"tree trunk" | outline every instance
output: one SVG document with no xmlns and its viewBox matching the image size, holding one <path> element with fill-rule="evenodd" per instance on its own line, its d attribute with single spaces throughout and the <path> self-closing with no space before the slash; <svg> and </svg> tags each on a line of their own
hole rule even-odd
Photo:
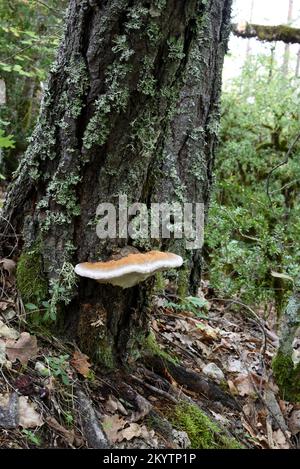
<svg viewBox="0 0 300 469">
<path fill-rule="evenodd" d="M 300 401 L 300 279 L 297 280 L 295 287 L 294 292 L 290 299 L 284 315 L 281 322 L 280 331 L 280 344 L 279 349 L 273 363 L 273 370 L 275 378 L 285 400 L 296 401 Z"/>
<path fill-rule="evenodd" d="M 130 0 L 70 0 L 65 36 L 50 76 L 49 85 L 44 97 L 40 118 L 29 147 L 8 195 L 3 215 L 6 221 L 1 224 L 2 239 L 6 244 L 1 249 L 7 252 L 15 243 L 14 229 L 20 236 L 18 246 L 21 252 L 16 279 L 24 301 L 40 302 L 50 295 L 50 313 L 52 317 L 58 316 L 73 337 L 77 338 L 82 349 L 111 366 L 117 361 L 129 361 L 138 355 L 138 349 L 147 333 L 147 305 L 152 280 L 124 291 L 117 287 L 101 286 L 91 280 L 77 279 L 77 287 L 73 266 L 79 262 L 106 259 L 119 248 L 133 245 L 142 251 L 155 248 L 177 252 L 187 260 L 182 274 L 191 292 L 196 292 L 201 268 L 200 250 L 186 250 L 184 240 L 138 240 L 128 239 L 100 240 L 96 234 L 96 208 L 100 202 L 117 203 L 119 194 L 127 194 L 128 203 L 141 202 L 149 205 L 154 202 L 202 202 L 208 207 L 219 118 L 219 101 L 222 65 L 228 39 L 231 0 L 154 0 L 150 1 Z"/>
<path fill-rule="evenodd" d="M 282 72 L 285 76 L 288 73 L 289 69 L 290 48 L 290 46 L 289 44 L 285 44 L 284 56 L 283 61 Z M 292 21 L 293 13 L 293 0 L 289 0 L 288 9 L 287 21 L 288 25 L 290 25 Z"/>
<path fill-rule="evenodd" d="M 250 37 L 247 42 L 246 55 L 246 64 L 250 56 L 251 50 L 251 42 Z M 249 19 L 249 23 L 251 24 L 253 20 L 254 5 L 254 1 L 256 0 L 251 0 L 250 12 Z"/>
<path fill-rule="evenodd" d="M 300 75 L 300 47 L 297 53 L 296 68 L 295 72 L 295 76 L 297 79 Z"/>
</svg>

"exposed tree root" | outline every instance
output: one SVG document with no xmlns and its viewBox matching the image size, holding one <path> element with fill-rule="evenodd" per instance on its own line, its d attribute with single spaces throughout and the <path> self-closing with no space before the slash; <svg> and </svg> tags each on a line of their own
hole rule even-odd
<svg viewBox="0 0 300 469">
<path fill-rule="evenodd" d="M 220 402 L 225 406 L 236 410 L 240 410 L 240 405 L 234 398 L 224 391 L 219 386 L 209 379 L 201 377 L 196 373 L 170 361 L 164 358 L 157 356 L 147 358 L 145 362 L 147 367 L 152 369 L 160 375 L 168 378 L 172 378 L 179 384 L 191 391 L 203 395 L 210 400 Z"/>
<path fill-rule="evenodd" d="M 92 402 L 88 396 L 80 389 L 78 389 L 76 394 L 77 396 L 77 409 L 79 416 L 80 421 L 84 436 L 86 439 L 89 448 L 98 449 L 104 449 L 109 447 L 107 439 L 101 427 L 95 411 L 93 407 Z"/>
<path fill-rule="evenodd" d="M 169 448 L 185 448 L 190 447 L 191 442 L 188 436 L 188 429 L 184 430 L 179 428 L 174 427 L 172 418 L 185 404 L 192 413 L 195 409 L 209 425 L 198 428 L 199 434 L 203 431 L 211 433 L 212 442 L 217 434 L 223 436 L 223 443 L 236 447 L 240 444 L 231 433 L 218 422 L 216 422 L 212 414 L 203 409 L 197 401 L 185 394 L 184 390 L 178 390 L 163 377 L 146 368 L 140 367 L 137 371 L 138 376 L 122 373 L 121 376 L 116 373 L 111 373 L 109 377 L 109 381 L 116 393 L 117 391 L 118 398 L 130 403 L 133 408 L 130 417 L 127 417 L 128 422 L 146 421 L 164 441 L 164 447 Z M 173 368 L 167 371 L 171 376 L 171 371 L 174 371 L 174 376 L 183 378 L 188 375 L 188 381 L 194 380 L 195 384 L 193 389 L 194 393 L 199 394 L 200 385 L 196 383 L 203 380 L 195 373 L 189 372 L 181 366 L 177 365 Z M 210 388 L 211 382 L 206 387 L 205 391 L 212 393 L 217 389 L 224 405 L 231 408 L 237 408 L 237 404 L 216 385 L 214 389 Z M 161 358 L 156 356 L 151 359 L 156 366 L 157 372 L 166 375 L 166 366 L 170 366 L 164 362 L 164 367 L 156 363 Z M 159 396 L 159 403 L 158 407 L 148 400 L 155 394 Z M 145 395 L 141 396 L 142 389 L 145 390 Z M 183 369 L 187 375 L 182 374 Z M 215 396 L 212 400 L 216 400 Z"/>
</svg>

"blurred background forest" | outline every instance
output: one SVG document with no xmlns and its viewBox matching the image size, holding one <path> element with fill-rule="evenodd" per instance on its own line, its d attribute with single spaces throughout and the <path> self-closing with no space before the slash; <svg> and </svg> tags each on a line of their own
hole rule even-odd
<svg viewBox="0 0 300 469">
<path fill-rule="evenodd" d="M 300 211 L 299 198 L 300 176 L 300 138 L 298 141 L 300 114 L 300 45 L 287 46 L 282 43 L 263 43 L 253 39 L 248 40 L 232 36 L 228 55 L 225 60 L 219 152 L 216 160 L 215 186 L 208 223 L 204 250 L 205 264 L 204 278 L 215 295 L 221 298 L 235 298 L 263 311 L 267 317 L 271 312 L 280 315 L 300 270 Z M 0 0 L 0 13 L 2 20 L 0 28 L 0 200 L 25 150 L 37 118 L 48 72 L 55 57 L 56 50 L 64 29 L 64 11 L 68 0 Z M 288 24 L 299 28 L 300 10 L 300 0 L 280 0 L 276 2 L 267 0 L 235 0 L 232 22 L 248 21 L 263 24 Z"/>
</svg>

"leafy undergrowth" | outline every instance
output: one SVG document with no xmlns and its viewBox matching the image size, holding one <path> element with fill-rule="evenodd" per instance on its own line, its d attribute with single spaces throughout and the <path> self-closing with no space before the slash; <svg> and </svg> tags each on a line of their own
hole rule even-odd
<svg viewBox="0 0 300 469">
<path fill-rule="evenodd" d="M 281 400 L 272 377 L 271 361 L 276 349 L 277 336 L 265 322 L 254 321 L 239 307 L 219 301 L 188 300 L 185 304 L 187 308 L 190 301 L 200 309 L 200 314 L 188 311 L 160 295 L 154 298 L 152 329 L 161 348 L 178 362 L 202 376 L 206 376 L 235 397 L 238 406 L 235 410 L 182 387 L 166 371 L 165 376 L 159 376 L 139 362 L 131 375 L 120 370 L 107 375 L 72 343 L 57 338 L 36 327 L 32 330 L 27 312 L 15 287 L 15 263 L 9 260 L 1 260 L 0 265 L 0 448 L 85 448 L 94 446 L 85 425 L 97 426 L 110 447 L 127 448 L 287 448 L 296 447 L 300 431 L 299 419 L 300 407 Z M 89 412 L 81 403 L 88 402 Z M 208 297 L 206 285 L 201 289 Z"/>
</svg>

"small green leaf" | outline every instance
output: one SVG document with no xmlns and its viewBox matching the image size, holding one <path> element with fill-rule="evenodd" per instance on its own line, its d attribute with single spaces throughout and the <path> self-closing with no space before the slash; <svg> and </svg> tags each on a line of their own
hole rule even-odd
<svg viewBox="0 0 300 469">
<path fill-rule="evenodd" d="M 37 310 L 39 309 L 38 306 L 34 305 L 36 304 L 29 303 L 25 305 L 25 308 L 30 311 Z"/>
</svg>

